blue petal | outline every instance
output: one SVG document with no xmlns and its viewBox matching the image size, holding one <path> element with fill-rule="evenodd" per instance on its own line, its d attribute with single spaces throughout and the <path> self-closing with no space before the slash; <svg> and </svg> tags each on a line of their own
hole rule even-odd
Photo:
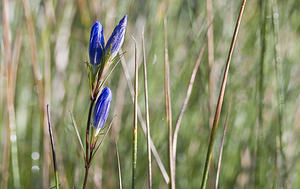
<svg viewBox="0 0 300 189">
<path fill-rule="evenodd" d="M 107 119 L 110 107 L 110 103 L 112 98 L 112 94 L 110 89 L 107 87 L 103 89 L 101 94 L 97 100 L 96 103 L 93 114 L 93 126 L 97 128 L 97 130 L 101 130 L 103 127 L 103 126 Z"/>
<path fill-rule="evenodd" d="M 108 51 L 111 55 L 111 59 L 115 57 L 119 51 L 122 46 L 123 42 L 124 42 L 124 38 L 126 29 L 127 21 L 127 15 L 124 15 L 124 16 L 120 21 L 118 25 L 116 26 L 107 43 L 105 48 L 105 52 L 108 53 Z"/>
<path fill-rule="evenodd" d="M 90 43 L 89 52 L 90 62 L 92 65 L 96 65 L 100 64 L 103 54 L 104 46 L 105 46 L 103 32 L 103 28 L 100 22 L 96 21 L 93 26 L 91 32 L 90 39 Z"/>
</svg>

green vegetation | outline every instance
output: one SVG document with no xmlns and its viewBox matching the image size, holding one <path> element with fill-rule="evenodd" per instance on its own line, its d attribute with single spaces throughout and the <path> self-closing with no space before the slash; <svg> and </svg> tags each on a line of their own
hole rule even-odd
<svg viewBox="0 0 300 189">
<path fill-rule="evenodd" d="M 117 22 L 127 13 L 128 19 L 125 40 L 122 48 L 121 59 L 106 82 L 112 92 L 111 110 L 105 126 L 109 132 L 98 136 L 105 139 L 92 161 L 87 182 L 87 188 L 121 188 L 131 188 L 133 179 L 137 188 L 168 188 L 166 181 L 171 181 L 170 166 L 174 171 L 176 188 L 201 188 L 212 126 L 216 124 L 211 157 L 206 188 L 250 188 L 300 188 L 299 138 L 300 134 L 300 45 L 300 0 L 279 0 L 247 1 L 232 56 L 220 119 L 213 123 L 228 54 L 242 1 L 182 0 L 164 1 L 156 0 L 142 1 L 116 0 L 104 1 L 70 0 L 66 1 L 56 0 L 0 0 L 0 129 L 0 188 L 51 188 L 60 182 L 60 188 L 81 188 L 84 182 L 85 162 L 84 157 L 86 130 L 90 100 L 88 75 L 85 62 L 89 60 L 88 53 L 91 27 L 96 19 L 105 27 L 104 36 L 106 43 Z M 47 120 L 46 104 L 50 104 L 51 122 L 58 172 L 53 172 L 53 160 Z M 138 74 L 138 87 L 135 91 L 135 59 L 139 65 Z M 133 125 L 137 125 L 137 137 L 133 144 Z M 146 126 L 150 127 L 151 138 L 147 144 Z M 146 114 L 146 101 L 149 105 L 149 123 Z M 135 92 L 139 95 L 134 109 L 134 98 Z M 142 32 L 144 36 L 145 56 L 143 51 Z M 223 145 L 222 159 L 218 156 Z M 228 125 L 223 139 L 224 125 Z M 138 50 L 135 55 L 135 39 Z M 138 146 L 133 154 L 133 145 Z M 148 82 L 144 81 L 146 71 Z M 151 148 L 152 156 L 147 157 Z M 145 71 L 143 61 L 147 62 Z M 174 129 L 172 136 L 169 128 Z M 175 131 L 179 123 L 180 129 Z M 82 144 L 78 141 L 80 136 Z"/>
</svg>

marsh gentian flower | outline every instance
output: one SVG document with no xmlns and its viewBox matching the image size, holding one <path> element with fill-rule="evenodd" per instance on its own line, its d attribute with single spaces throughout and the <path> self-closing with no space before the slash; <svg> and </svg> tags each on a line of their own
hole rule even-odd
<svg viewBox="0 0 300 189">
<path fill-rule="evenodd" d="M 105 123 L 108 116 L 109 111 L 110 107 L 110 103 L 112 98 L 112 94 L 110 89 L 107 87 L 103 89 L 101 94 L 97 100 L 96 104 L 94 108 L 93 117 L 93 127 L 97 128 L 96 129 L 95 137 L 96 136 L 97 136 L 99 132 L 103 127 L 104 123 Z"/>
<path fill-rule="evenodd" d="M 90 39 L 90 43 L 89 52 L 90 62 L 92 65 L 96 65 L 100 64 L 102 56 L 103 56 L 104 48 L 105 46 L 103 32 L 103 28 L 100 22 L 96 21 L 93 26 L 91 32 Z"/>
<path fill-rule="evenodd" d="M 125 31 L 126 31 L 127 19 L 127 15 L 125 15 L 120 21 L 118 25 L 116 26 L 107 43 L 105 47 L 105 52 L 110 54 L 112 56 L 109 58 L 113 59 L 116 56 L 120 49 L 124 41 Z"/>
</svg>

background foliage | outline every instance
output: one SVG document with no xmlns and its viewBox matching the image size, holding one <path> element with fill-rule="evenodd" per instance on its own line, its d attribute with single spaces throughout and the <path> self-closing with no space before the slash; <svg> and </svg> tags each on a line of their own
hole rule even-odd
<svg viewBox="0 0 300 189">
<path fill-rule="evenodd" d="M 69 110 L 73 113 L 83 139 L 89 103 L 87 71 L 84 62 L 88 60 L 89 35 L 92 24 L 97 20 L 103 24 L 105 40 L 109 37 L 114 27 L 124 14 L 128 14 L 128 23 L 123 51 L 127 52 L 124 56 L 132 81 L 134 69 L 134 42 L 131 35 L 138 41 L 138 61 L 142 64 L 141 34 L 144 29 L 147 58 L 151 137 L 166 168 L 168 160 L 168 130 L 165 118 L 164 77 L 164 54 L 163 21 L 166 14 L 168 28 L 171 94 L 173 121 L 175 123 L 184 99 L 191 73 L 200 50 L 205 40 L 207 28 L 211 24 L 207 22 L 206 1 L 202 0 L 145 1 L 131 0 L 94 1 L 90 0 L 29 0 L 29 7 L 32 18 L 38 62 L 46 97 L 45 103 L 50 103 L 53 129 L 61 181 L 63 188 L 80 188 L 83 180 L 84 164 L 69 114 Z M 210 186 L 214 183 L 215 173 L 224 121 L 230 103 L 231 107 L 220 175 L 220 188 L 267 188 L 283 186 L 287 188 L 298 188 L 300 184 L 299 138 L 300 124 L 300 68 L 299 64 L 300 40 L 300 4 L 299 0 L 278 1 L 278 12 L 274 9 L 276 0 L 267 0 L 262 3 L 257 0 L 250 0 L 246 7 L 231 65 L 227 89 L 215 146 Z M 25 17 L 24 5 L 27 0 L 19 1 L 7 0 L 11 48 L 13 53 L 20 37 L 20 48 L 18 53 L 12 55 L 13 59 L 18 56 L 14 103 L 16 127 L 11 129 L 11 136 L 6 135 L 8 126 L 6 56 L 4 42 L 5 38 L 3 24 L 3 5 L 1 1 L 0 49 L 0 150 L 4 152 L 7 146 L 5 140 L 11 139 L 10 161 L 5 161 L 3 154 L 0 157 L 2 167 L 9 165 L 8 188 L 41 188 L 44 179 L 42 170 L 46 169 L 49 174 L 49 186 L 54 186 L 52 163 L 46 166 L 44 157 L 50 162 L 49 150 L 45 155 L 44 144 L 50 146 L 48 134 L 44 136 L 39 107 L 38 90 L 33 76 L 30 35 Z M 214 0 L 213 4 L 214 63 L 211 70 L 208 65 L 208 55 L 206 50 L 198 71 L 188 107 L 184 115 L 178 140 L 176 171 L 176 188 L 199 188 L 201 181 L 210 131 L 210 118 L 214 113 L 224 66 L 241 1 L 235 0 Z M 112 128 L 94 162 L 89 180 L 90 188 L 117 188 L 118 182 L 116 152 L 114 141 L 118 141 L 124 189 L 131 187 L 131 168 L 133 104 L 121 64 L 119 64 L 107 83 L 114 93 L 108 123 L 115 116 Z M 145 188 L 147 181 L 147 164 L 146 139 L 139 126 L 138 135 L 137 188 Z M 153 188 L 168 188 L 153 158 Z M 144 116 L 144 108 L 142 70 L 140 67 L 139 105 Z M 278 34 L 273 26 L 274 19 L 278 21 Z M 282 146 L 280 146 L 280 131 L 280 127 L 282 131 Z M 1 168 L 0 176 L 4 176 L 5 170 Z M 279 49 L 277 55 L 274 47 Z M 259 121 L 260 110 L 262 117 Z"/>
</svg>

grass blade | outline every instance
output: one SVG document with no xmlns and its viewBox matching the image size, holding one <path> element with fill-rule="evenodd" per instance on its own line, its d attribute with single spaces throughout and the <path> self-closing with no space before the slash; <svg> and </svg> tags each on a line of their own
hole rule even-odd
<svg viewBox="0 0 300 189">
<path fill-rule="evenodd" d="M 142 34 L 142 41 L 143 59 L 144 83 L 145 101 L 146 122 L 147 132 L 147 147 L 148 165 L 148 185 L 149 189 L 152 189 L 152 174 L 151 157 L 150 140 L 150 133 L 149 116 L 149 111 L 148 98 L 148 94 L 147 77 L 147 68 L 145 48 L 144 37 L 144 31 Z"/>
<path fill-rule="evenodd" d="M 78 130 L 76 122 L 73 115 L 71 111 L 69 111 L 70 117 L 72 121 L 72 124 L 76 133 L 77 138 L 81 147 L 82 152 L 83 154 L 84 159 L 85 157 L 85 152 L 83 144 Z"/>
<path fill-rule="evenodd" d="M 90 160 L 92 160 L 98 150 L 101 146 L 103 142 L 111 128 L 113 121 L 113 119 L 110 124 L 103 137 L 93 152 L 93 154 L 91 156 Z"/>
<path fill-rule="evenodd" d="M 119 185 L 119 189 L 122 189 L 122 181 L 121 172 L 120 161 L 118 148 L 117 143 L 115 140 L 116 151 L 117 161 L 118 167 L 118 171 Z"/>
<path fill-rule="evenodd" d="M 167 30 L 167 21 L 165 17 L 164 22 L 164 46 L 165 62 L 164 60 L 165 66 L 165 73 L 164 71 L 165 79 L 165 92 L 166 112 L 166 119 L 169 131 L 169 156 L 169 173 L 171 180 L 170 184 L 171 184 L 170 188 L 175 189 L 175 173 L 174 168 L 175 164 L 173 158 L 173 137 L 172 120 L 171 101 L 170 90 L 169 71 L 169 66 L 168 49 Z"/>
<path fill-rule="evenodd" d="M 177 145 L 177 141 L 179 130 L 181 123 L 183 115 L 187 107 L 187 105 L 189 101 L 193 86 L 196 75 L 201 61 L 206 47 L 206 43 L 203 43 L 202 47 L 199 54 L 190 79 L 189 84 L 183 104 L 179 115 L 177 120 L 174 132 L 173 141 L 173 156 L 175 163 L 176 161 L 176 155 Z M 175 167 L 176 169 L 176 166 Z"/>
<path fill-rule="evenodd" d="M 216 131 L 217 128 L 223 102 L 226 86 L 227 79 L 229 71 L 229 68 L 233 51 L 236 41 L 238 32 L 245 6 L 247 0 L 243 0 L 238 17 L 235 28 L 230 47 L 227 60 L 226 62 L 226 66 L 224 72 L 222 83 L 220 91 L 217 105 L 216 109 L 212 128 L 210 137 L 209 142 L 207 153 L 203 175 L 201 187 L 201 189 L 205 189 L 207 181 L 209 168 L 210 163 L 215 139 Z"/>
<path fill-rule="evenodd" d="M 135 187 L 136 177 L 136 173 L 137 155 L 137 111 L 138 85 L 138 67 L 137 52 L 137 48 L 135 39 L 133 37 L 133 39 L 135 43 L 135 82 L 134 105 L 134 116 L 133 133 L 133 146 L 132 163 L 132 188 L 134 189 Z"/>
<path fill-rule="evenodd" d="M 219 177 L 221 165 L 222 156 L 223 152 L 223 148 L 225 139 L 226 132 L 228 124 L 229 116 L 231 108 L 231 104 L 228 109 L 226 118 L 224 126 L 223 133 L 221 141 L 221 145 L 220 147 L 218 160 L 217 169 L 216 178 L 215 189 L 218 189 Z"/>
</svg>

